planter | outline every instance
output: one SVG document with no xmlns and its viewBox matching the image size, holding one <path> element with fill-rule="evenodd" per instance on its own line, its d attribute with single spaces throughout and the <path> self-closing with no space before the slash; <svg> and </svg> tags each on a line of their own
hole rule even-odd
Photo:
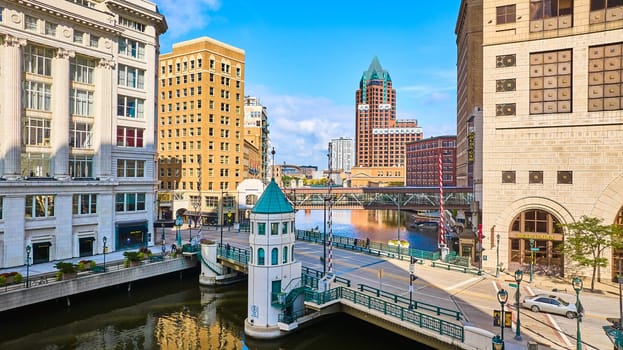
<svg viewBox="0 0 623 350">
<path fill-rule="evenodd" d="M 141 263 L 141 261 L 129 261 L 129 267 L 135 267 L 140 265 Z"/>
<path fill-rule="evenodd" d="M 77 278 L 77 272 L 66 272 L 61 274 L 61 279 L 64 280 L 68 280 Z"/>
</svg>

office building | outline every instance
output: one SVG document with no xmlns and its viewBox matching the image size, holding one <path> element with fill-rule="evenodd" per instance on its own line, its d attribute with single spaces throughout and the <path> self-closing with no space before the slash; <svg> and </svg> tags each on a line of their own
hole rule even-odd
<svg viewBox="0 0 623 350">
<path fill-rule="evenodd" d="M 359 167 L 390 168 L 398 167 L 404 169 L 405 161 L 405 143 L 420 140 L 423 136 L 422 130 L 418 125 L 416 120 L 396 120 L 396 92 L 392 85 L 392 80 L 388 71 L 383 69 L 377 57 L 374 57 L 368 69 L 362 75 L 356 95 L 355 156 L 355 166 Z"/>
<path fill-rule="evenodd" d="M 439 164 L 441 156 L 442 180 L 443 186 L 456 186 L 456 136 L 440 136 L 424 139 L 424 140 L 407 143 L 406 148 L 406 186 L 437 187 L 440 185 L 439 174 Z"/>
<path fill-rule="evenodd" d="M 621 77 L 623 73 L 623 4 L 619 1 L 587 0 L 565 1 L 486 1 L 482 2 L 483 49 L 482 54 L 482 131 L 483 138 L 482 159 L 482 191 L 477 199 L 481 206 L 483 233 L 483 264 L 494 268 L 498 264 L 511 271 L 534 262 L 536 271 L 556 275 L 566 275 L 575 268 L 565 257 L 559 246 L 565 241 L 565 231 L 558 225 L 576 222 L 583 215 L 602 218 L 605 224 L 623 224 L 623 89 Z M 615 265 L 623 256 L 623 250 L 606 249 L 603 256 L 608 259 L 608 266 L 601 269 L 601 275 L 615 277 Z M 457 26 L 459 39 L 467 28 Z M 470 50 L 467 46 L 458 45 L 458 50 Z M 495 251 L 499 246 L 499 261 Z M 465 56 L 459 51 L 458 58 Z"/>
<path fill-rule="evenodd" d="M 155 79 L 160 35 L 167 30 L 167 23 L 153 2 L 99 1 L 58 1 L 48 2 L 1 0 L 0 5 L 0 84 L 2 88 L 0 103 L 0 267 L 6 267 L 101 254 L 105 245 L 110 251 L 154 244 L 154 189 L 157 184 L 154 166 L 155 153 Z"/>
<path fill-rule="evenodd" d="M 245 54 L 243 50 L 207 37 L 202 37 L 174 44 L 172 52 L 161 55 L 159 63 L 159 82 L 158 153 L 160 188 L 162 199 L 159 204 L 161 218 L 174 218 L 181 214 L 187 223 L 220 224 L 231 220 L 231 214 L 237 215 L 236 188 L 244 178 L 244 76 Z"/>
<path fill-rule="evenodd" d="M 331 152 L 331 165 L 332 171 L 337 173 L 342 172 L 350 172 L 353 164 L 354 158 L 353 142 L 352 138 L 348 138 L 340 137 L 341 138 L 331 140 L 329 148 Z"/>
<path fill-rule="evenodd" d="M 268 147 L 269 137 L 267 108 L 261 104 L 258 97 L 245 96 L 244 107 L 244 139 L 256 148 L 259 155 L 259 159 L 250 159 L 249 171 L 244 173 L 246 178 L 256 178 L 268 183 Z"/>
</svg>

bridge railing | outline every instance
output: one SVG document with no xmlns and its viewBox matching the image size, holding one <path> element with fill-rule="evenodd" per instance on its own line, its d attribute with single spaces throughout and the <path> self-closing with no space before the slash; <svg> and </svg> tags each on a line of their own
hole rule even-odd
<svg viewBox="0 0 623 350">
<path fill-rule="evenodd" d="M 393 317 L 402 321 L 416 325 L 418 327 L 431 330 L 441 335 L 445 335 L 463 342 L 464 340 L 464 328 L 462 325 L 453 323 L 415 310 L 411 310 L 407 308 L 385 300 L 345 287 L 339 287 L 323 292 L 305 291 L 305 300 L 311 302 L 321 305 L 334 300 L 345 299 L 354 303 Z"/>
<path fill-rule="evenodd" d="M 427 303 L 415 300 L 411 300 L 412 309 L 421 309 L 433 312 L 439 315 L 444 315 L 452 317 L 457 320 L 461 320 L 462 312 Z M 400 303 L 406 305 L 408 309 L 410 302 L 408 298 L 385 291 L 369 286 L 362 284 L 358 284 L 358 289 L 363 292 L 370 292 L 375 293 L 377 297 L 382 297 L 391 299 L 395 304 Z"/>
<path fill-rule="evenodd" d="M 318 270 L 313 269 L 305 266 L 302 266 L 302 274 L 305 275 L 313 276 L 314 278 L 319 279 L 323 277 L 323 272 Z M 341 283 L 349 287 L 351 286 L 351 281 L 348 279 L 339 276 L 335 276 L 335 282 Z M 316 284 L 316 289 L 317 287 L 317 282 Z"/>
<path fill-rule="evenodd" d="M 439 260 L 440 256 L 439 252 L 434 252 L 398 246 L 370 240 L 369 244 L 363 239 L 337 235 L 333 234 L 333 245 L 338 247 L 362 252 L 372 254 L 377 254 L 389 256 L 404 256 L 405 258 L 412 257 L 419 259 L 430 260 Z M 324 234 L 315 230 L 296 230 L 296 239 L 308 241 L 315 243 L 329 242 L 323 238 Z"/>
<path fill-rule="evenodd" d="M 239 248 L 237 247 L 224 245 L 219 243 L 217 247 L 217 255 L 226 258 L 231 259 L 244 265 L 248 264 L 250 258 L 250 254 L 248 249 Z"/>
</svg>

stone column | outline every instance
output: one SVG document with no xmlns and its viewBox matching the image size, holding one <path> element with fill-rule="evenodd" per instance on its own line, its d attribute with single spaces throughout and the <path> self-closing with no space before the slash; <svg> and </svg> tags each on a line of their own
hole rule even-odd
<svg viewBox="0 0 623 350">
<path fill-rule="evenodd" d="M 94 147 L 96 156 L 94 160 L 95 166 L 95 176 L 101 179 L 112 178 L 112 147 L 116 140 L 116 132 L 113 128 L 114 117 L 116 114 L 116 105 L 112 101 L 113 71 L 115 64 L 113 60 L 102 59 L 96 68 L 95 73 L 95 97 L 94 105 L 95 111 L 94 134 Z"/>
<path fill-rule="evenodd" d="M 58 49 L 55 56 L 52 61 L 53 82 L 52 87 L 52 108 L 53 116 L 51 125 L 52 135 L 52 153 L 54 165 L 54 178 L 61 180 L 65 180 L 69 179 L 69 137 L 70 111 L 69 107 L 70 101 L 70 63 L 69 59 L 75 57 L 75 52 L 62 49 Z"/>
<path fill-rule="evenodd" d="M 0 144 L 0 162 L 3 162 L 2 171 L 2 176 L 8 180 L 15 180 L 21 178 L 21 168 L 20 164 L 21 150 L 21 118 L 22 108 L 21 104 L 22 88 L 22 52 L 21 47 L 26 46 L 26 40 L 6 35 L 1 47 L 0 68 L 0 86 L 2 86 L 2 96 L 0 99 L 0 121 L 2 142 Z"/>
</svg>

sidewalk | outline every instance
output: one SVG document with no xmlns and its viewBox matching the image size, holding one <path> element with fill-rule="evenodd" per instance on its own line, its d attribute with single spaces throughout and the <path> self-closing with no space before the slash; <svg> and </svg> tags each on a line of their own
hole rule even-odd
<svg viewBox="0 0 623 350">
<path fill-rule="evenodd" d="M 40 274 L 56 272 L 55 264 L 60 261 L 65 262 L 70 262 L 76 264 L 82 260 L 92 260 L 96 262 L 96 264 L 103 264 L 104 260 L 104 254 L 100 254 L 92 256 L 73 258 L 53 261 L 31 265 L 28 270 L 29 276 Z M 106 254 L 106 264 L 116 261 L 120 261 L 126 259 L 123 255 L 124 251 L 117 251 Z M 27 265 L 22 265 L 13 267 L 0 269 L 0 273 L 17 272 L 21 274 L 26 279 Z"/>
</svg>

